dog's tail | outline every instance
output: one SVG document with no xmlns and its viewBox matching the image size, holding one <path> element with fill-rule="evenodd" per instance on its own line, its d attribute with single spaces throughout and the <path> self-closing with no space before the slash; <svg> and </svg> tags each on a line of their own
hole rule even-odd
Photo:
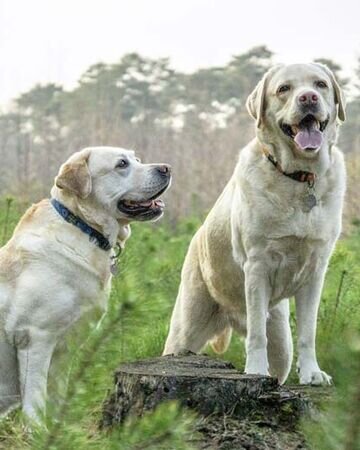
<svg viewBox="0 0 360 450">
<path fill-rule="evenodd" d="M 214 338 L 210 340 L 210 344 L 215 353 L 221 354 L 225 352 L 227 349 L 230 343 L 232 335 L 232 328 L 228 325 L 222 332 L 214 336 Z"/>
</svg>

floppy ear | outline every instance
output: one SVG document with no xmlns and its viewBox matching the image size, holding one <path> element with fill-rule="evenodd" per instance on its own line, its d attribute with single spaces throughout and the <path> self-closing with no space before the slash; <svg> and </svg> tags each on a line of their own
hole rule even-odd
<svg viewBox="0 0 360 450">
<path fill-rule="evenodd" d="M 251 117 L 253 117 L 256 121 L 256 126 L 259 128 L 261 124 L 261 120 L 263 116 L 265 109 L 265 81 L 266 77 L 264 76 L 258 83 L 256 87 L 248 97 L 246 103 L 246 107 Z"/>
<path fill-rule="evenodd" d="M 246 102 L 246 106 L 249 113 L 256 121 L 256 126 L 259 128 L 265 112 L 265 101 L 267 84 L 271 74 L 276 70 L 281 67 L 281 65 L 277 65 L 266 72 L 253 91 L 248 97 Z"/>
<path fill-rule="evenodd" d="M 323 69 L 330 78 L 331 80 L 335 95 L 335 104 L 338 105 L 337 114 L 338 117 L 343 123 L 346 119 L 345 106 L 345 101 L 344 97 L 343 92 L 335 77 L 334 73 L 331 71 L 329 67 L 324 64 L 319 63 L 315 63 L 315 64 Z"/>
<path fill-rule="evenodd" d="M 91 177 L 87 163 L 90 153 L 87 149 L 76 153 L 65 163 L 61 166 L 59 174 L 55 179 L 55 183 L 57 187 L 76 195 L 81 198 L 85 198 L 90 194 L 92 187 Z"/>
</svg>

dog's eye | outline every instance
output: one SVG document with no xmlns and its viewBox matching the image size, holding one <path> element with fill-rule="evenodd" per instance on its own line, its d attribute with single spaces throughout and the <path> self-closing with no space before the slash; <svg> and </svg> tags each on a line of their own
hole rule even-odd
<svg viewBox="0 0 360 450">
<path fill-rule="evenodd" d="M 116 168 L 126 168 L 129 164 L 127 160 L 123 159 L 122 159 L 117 163 Z"/>
<path fill-rule="evenodd" d="M 327 83 L 321 80 L 317 81 L 316 80 L 315 85 L 319 88 L 326 88 L 328 87 Z"/>
<path fill-rule="evenodd" d="M 289 91 L 291 89 L 290 85 L 286 84 L 283 85 L 282 85 L 278 88 L 277 92 L 279 93 L 283 93 Z"/>
</svg>

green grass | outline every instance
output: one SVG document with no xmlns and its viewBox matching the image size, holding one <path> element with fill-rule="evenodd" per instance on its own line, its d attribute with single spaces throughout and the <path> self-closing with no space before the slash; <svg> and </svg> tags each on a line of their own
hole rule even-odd
<svg viewBox="0 0 360 450">
<path fill-rule="evenodd" d="M 50 382 L 50 398 L 46 426 L 29 433 L 19 412 L 15 412 L 0 422 L 0 448 L 13 449 L 115 449 L 191 449 L 190 445 L 185 443 L 184 436 L 189 437 L 194 416 L 173 403 L 164 405 L 155 412 L 139 420 L 132 420 L 110 433 L 101 433 L 97 427 L 103 402 L 112 386 L 113 372 L 122 362 L 160 355 L 166 337 L 170 316 L 177 292 L 182 264 L 189 242 L 201 222 L 201 218 L 185 219 L 174 228 L 164 222 L 156 224 L 134 224 L 132 236 L 121 257 L 119 275 L 114 279 L 108 313 L 99 329 L 90 326 L 91 332 L 81 347 L 76 339 L 69 340 L 67 354 L 63 356 L 56 370 L 56 378 L 62 380 L 62 384 Z M 360 331 L 360 231 L 349 238 L 339 242 L 332 258 L 325 285 L 319 318 L 318 345 L 318 357 L 323 369 L 334 375 L 334 382 L 342 387 L 342 365 L 346 367 L 346 361 L 341 361 L 341 354 L 345 355 L 345 350 L 339 353 L 339 343 L 348 350 L 347 342 L 353 342 Z M 0 240 L 7 241 L 25 206 L 13 202 L 3 200 L 0 207 Z M 244 367 L 244 341 L 235 335 L 228 351 L 222 358 L 232 361 L 240 370 Z M 288 382 L 297 382 L 294 369 Z M 291 322 L 294 328 L 295 320 L 292 312 Z M 310 437 L 317 433 L 310 429 Z M 348 425 L 344 418 L 343 430 Z"/>
</svg>

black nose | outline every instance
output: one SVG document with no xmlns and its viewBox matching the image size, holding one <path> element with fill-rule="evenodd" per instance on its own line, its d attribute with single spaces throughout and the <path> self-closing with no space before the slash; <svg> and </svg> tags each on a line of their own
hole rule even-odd
<svg viewBox="0 0 360 450">
<path fill-rule="evenodd" d="M 171 173 L 171 166 L 167 164 L 162 164 L 158 166 L 157 165 L 156 169 L 160 174 L 161 176 L 170 177 Z"/>
</svg>

